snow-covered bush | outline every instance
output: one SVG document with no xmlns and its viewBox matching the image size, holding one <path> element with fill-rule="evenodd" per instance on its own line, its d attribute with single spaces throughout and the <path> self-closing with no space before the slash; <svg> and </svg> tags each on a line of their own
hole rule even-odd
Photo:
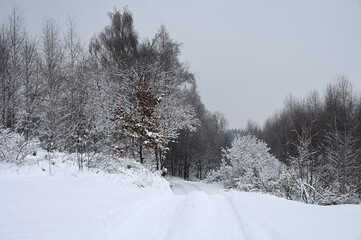
<svg viewBox="0 0 361 240">
<path fill-rule="evenodd" d="M 276 190 L 275 194 L 281 197 L 310 204 L 325 205 L 350 204 L 360 204 L 360 198 L 358 194 L 354 192 L 350 192 L 343 194 L 338 191 L 339 187 L 339 183 L 331 184 L 327 187 L 322 186 L 321 182 L 318 176 L 314 176 L 313 184 L 309 183 L 301 178 L 299 177 L 297 169 L 294 167 L 289 167 L 286 169 L 285 167 L 280 171 L 281 173 L 279 180 L 279 186 Z"/>
<path fill-rule="evenodd" d="M 9 162 L 14 163 L 18 165 L 24 164 L 28 155 L 36 154 L 36 150 L 38 149 L 39 141 L 32 139 L 27 141 L 23 136 L 17 133 L 11 131 L 7 129 L 0 129 L 0 161 Z"/>
<path fill-rule="evenodd" d="M 118 157 L 114 155 L 98 153 L 88 153 L 84 155 L 84 170 L 79 171 L 78 164 L 78 153 L 71 153 L 55 151 L 49 152 L 41 148 L 37 140 L 30 140 L 26 141 L 22 135 L 6 130 L 0 129 L 0 176 L 2 171 L 6 171 L 13 172 L 17 174 L 29 174 L 29 172 L 35 174 L 57 176 L 97 176 L 101 179 L 117 182 L 121 185 L 126 186 L 135 186 L 143 188 L 169 188 L 169 183 L 162 177 L 160 171 L 155 172 L 148 169 L 139 163 L 134 159 Z"/>
<path fill-rule="evenodd" d="M 161 175 L 161 171 L 151 171 L 141 164 L 134 159 L 130 158 L 122 158 L 115 155 L 97 153 L 88 154 L 86 158 L 85 165 L 88 171 L 99 173 L 107 177 L 117 181 L 123 185 L 131 184 L 129 185 L 135 185 L 139 187 L 167 187 L 168 183 Z M 72 157 L 75 159 L 75 156 Z"/>
<path fill-rule="evenodd" d="M 227 187 L 236 188 L 240 190 L 251 191 L 258 191 L 273 192 L 277 186 L 280 174 L 281 163 L 267 151 L 270 151 L 265 142 L 258 139 L 254 136 L 250 135 L 245 136 L 237 135 L 232 142 L 231 147 L 223 150 L 223 163 L 218 171 L 213 171 L 208 177 L 208 181 L 217 181 L 223 183 Z"/>
</svg>

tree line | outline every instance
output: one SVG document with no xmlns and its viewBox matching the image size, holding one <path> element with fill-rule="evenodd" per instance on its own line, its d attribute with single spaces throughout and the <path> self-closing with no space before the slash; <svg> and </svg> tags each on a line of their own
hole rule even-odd
<svg viewBox="0 0 361 240">
<path fill-rule="evenodd" d="M 222 162 L 219 168 L 210 172 L 207 178 L 208 181 L 221 183 L 226 187 L 234 188 L 245 191 L 258 191 L 270 193 L 293 200 L 316 204 L 324 204 L 359 203 L 361 198 L 361 95 L 353 90 L 352 84 L 345 75 L 340 75 L 331 83 L 327 87 L 323 96 L 316 91 L 311 91 L 305 98 L 297 99 L 291 96 L 287 97 L 282 109 L 266 120 L 263 128 L 253 121 L 249 121 L 244 130 L 235 129 L 229 131 L 234 137 L 230 146 L 222 150 Z"/>
<path fill-rule="evenodd" d="M 152 38 L 140 39 L 134 27 L 133 14 L 127 9 L 108 12 L 109 24 L 91 39 L 87 49 L 78 34 L 75 18 L 67 18 L 66 29 L 63 33 L 55 19 L 46 19 L 43 23 L 41 36 L 32 36 L 26 29 L 26 25 L 20 8 L 13 7 L 0 28 L 0 117 L 1 127 L 10 130 L 3 133 L 15 132 L 23 135 L 26 140 L 39 139 L 42 147 L 50 152 L 57 150 L 79 153 L 81 157 L 78 162 L 80 170 L 83 166 L 83 155 L 99 152 L 138 159 L 142 163 L 158 170 L 168 168 L 171 174 L 187 178 L 196 175 L 202 179 L 212 166 L 217 166 L 221 160 L 220 148 L 228 143 L 225 118 L 221 114 L 209 112 L 203 104 L 198 93 L 195 77 L 189 70 L 186 64 L 180 61 L 181 44 L 170 37 L 165 26 L 161 26 Z"/>
<path fill-rule="evenodd" d="M 267 119 L 262 129 L 255 123 L 249 122 L 246 129 L 240 132 L 242 135 L 252 134 L 265 141 L 270 148 L 271 153 L 288 168 L 288 183 L 283 182 L 285 191 L 291 196 L 297 191 L 303 192 L 303 201 L 310 202 L 311 197 L 329 196 L 326 203 L 339 203 L 355 197 L 359 199 L 361 192 L 361 95 L 353 89 L 352 84 L 345 75 L 340 75 L 331 83 L 327 85 L 323 95 L 316 91 L 311 91 L 306 97 L 299 99 L 290 96 L 286 98 L 283 108 Z"/>
<path fill-rule="evenodd" d="M 24 19 L 19 8 L 13 7 L 0 28 L 0 125 L 7 131 L 2 131 L 1 139 L 18 132 L 27 141 L 39 139 L 41 147 L 50 152 L 57 150 L 77 153 L 79 169 L 84 167 L 84 156 L 93 153 L 102 153 L 135 159 L 151 168 L 188 179 L 193 177 L 203 179 L 215 169 L 226 169 L 225 164 L 241 160 L 226 160 L 234 136 L 252 134 L 267 143 L 271 153 L 289 169 L 283 176 L 284 181 L 279 184 L 286 195 L 294 196 L 296 191 L 303 189 L 303 197 L 311 198 L 310 194 L 361 194 L 361 123 L 361 96 L 354 91 L 346 76 L 339 76 L 336 81 L 328 85 L 323 96 L 314 90 L 304 99 L 288 97 L 283 108 L 268 119 L 262 129 L 255 122 L 249 122 L 245 130 L 227 130 L 227 121 L 221 113 L 208 111 L 202 102 L 197 89 L 196 79 L 179 57 L 181 52 L 181 44 L 170 37 L 165 27 L 161 26 L 152 38 L 140 39 L 134 25 L 133 14 L 128 10 L 108 12 L 109 24 L 91 39 L 88 48 L 84 47 L 77 30 L 76 21 L 69 17 L 64 34 L 54 19 L 44 19 L 41 36 L 33 37 L 26 31 Z M 249 139 L 245 141 L 236 136 L 240 143 L 257 140 Z M 261 171 L 247 171 L 247 174 L 257 174 Z"/>
</svg>

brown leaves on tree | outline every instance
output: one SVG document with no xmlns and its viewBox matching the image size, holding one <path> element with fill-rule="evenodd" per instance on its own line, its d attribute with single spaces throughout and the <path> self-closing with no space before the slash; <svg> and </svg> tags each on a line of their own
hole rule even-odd
<svg viewBox="0 0 361 240">
<path fill-rule="evenodd" d="M 145 81 L 143 85 L 138 88 L 135 93 L 135 100 L 133 104 L 125 104 L 113 110 L 113 115 L 110 120 L 119 124 L 120 130 L 113 135 L 117 138 L 116 139 L 123 142 L 123 146 L 117 146 L 115 149 L 121 153 L 124 153 L 129 150 L 136 150 L 139 154 L 141 163 L 143 159 L 142 151 L 147 148 L 150 149 L 154 149 L 157 151 L 164 151 L 164 146 L 165 138 L 160 134 L 159 125 L 160 116 L 156 116 L 155 113 L 156 106 L 161 102 L 163 96 L 157 97 L 154 89 L 148 86 L 147 81 Z"/>
</svg>

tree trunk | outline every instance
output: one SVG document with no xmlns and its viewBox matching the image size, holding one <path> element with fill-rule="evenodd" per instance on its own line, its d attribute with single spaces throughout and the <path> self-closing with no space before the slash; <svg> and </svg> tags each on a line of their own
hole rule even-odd
<svg viewBox="0 0 361 240">
<path fill-rule="evenodd" d="M 139 153 L 138 151 L 140 159 L 140 162 L 142 165 L 144 160 L 142 152 L 142 147 L 140 144 L 139 149 Z"/>
<path fill-rule="evenodd" d="M 155 150 L 155 158 L 156 166 L 156 170 L 159 170 L 159 159 L 157 150 Z"/>
</svg>

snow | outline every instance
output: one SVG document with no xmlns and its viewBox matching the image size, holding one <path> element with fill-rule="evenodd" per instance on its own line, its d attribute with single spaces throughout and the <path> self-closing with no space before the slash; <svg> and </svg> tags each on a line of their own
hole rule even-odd
<svg viewBox="0 0 361 240">
<path fill-rule="evenodd" d="M 184 181 L 180 179 L 170 179 L 171 186 L 162 178 L 142 168 L 129 169 L 125 168 L 122 174 L 110 174 L 103 172 L 90 171 L 78 172 L 76 167 L 58 159 L 55 166 L 55 175 L 51 176 L 41 169 L 47 167 L 47 161 L 41 161 L 35 165 L 16 168 L 4 163 L 0 164 L 0 239 L 112 239 L 179 240 L 246 239 L 250 240 L 261 239 L 294 240 L 303 239 L 314 240 L 323 239 L 334 240 L 338 239 L 357 240 L 361 239 L 361 205 L 319 206 L 309 205 L 259 193 L 248 193 L 223 189 L 220 185 Z"/>
<path fill-rule="evenodd" d="M 274 196 L 257 193 L 249 193 L 232 191 L 228 193 L 231 199 L 236 203 L 237 210 L 241 212 L 252 222 L 256 223 L 274 235 L 275 239 L 290 239 L 294 240 L 311 239 L 335 239 L 361 240 L 361 205 L 348 205 L 328 206 L 310 205 L 294 201 L 282 199 Z"/>
<path fill-rule="evenodd" d="M 48 161 L 40 161 L 39 164 L 17 168 L 8 164 L 0 163 L 0 239 L 92 239 L 103 229 L 109 219 L 115 214 L 123 216 L 129 214 L 127 206 L 139 204 L 138 202 L 161 196 L 163 194 L 171 194 L 168 182 L 156 174 L 151 173 L 145 169 L 124 169 L 123 174 L 111 174 L 100 171 L 90 171 L 78 172 L 76 165 L 61 162 L 61 154 L 55 154 L 55 174 L 51 176 L 41 169 L 48 169 Z"/>
<path fill-rule="evenodd" d="M 191 226 L 192 236 L 178 239 L 260 239 L 291 240 L 318 239 L 339 240 L 346 239 L 361 240 L 361 205 L 317 206 L 291 201 L 266 194 L 243 192 L 222 189 L 219 185 L 191 182 L 187 182 L 180 180 L 172 181 L 173 190 L 175 194 L 186 194 L 188 200 L 185 205 L 185 210 L 190 204 L 193 212 L 188 215 L 187 224 Z M 203 233 L 202 229 L 207 229 L 207 233 Z M 191 205 L 189 201 L 195 201 Z"/>
</svg>

